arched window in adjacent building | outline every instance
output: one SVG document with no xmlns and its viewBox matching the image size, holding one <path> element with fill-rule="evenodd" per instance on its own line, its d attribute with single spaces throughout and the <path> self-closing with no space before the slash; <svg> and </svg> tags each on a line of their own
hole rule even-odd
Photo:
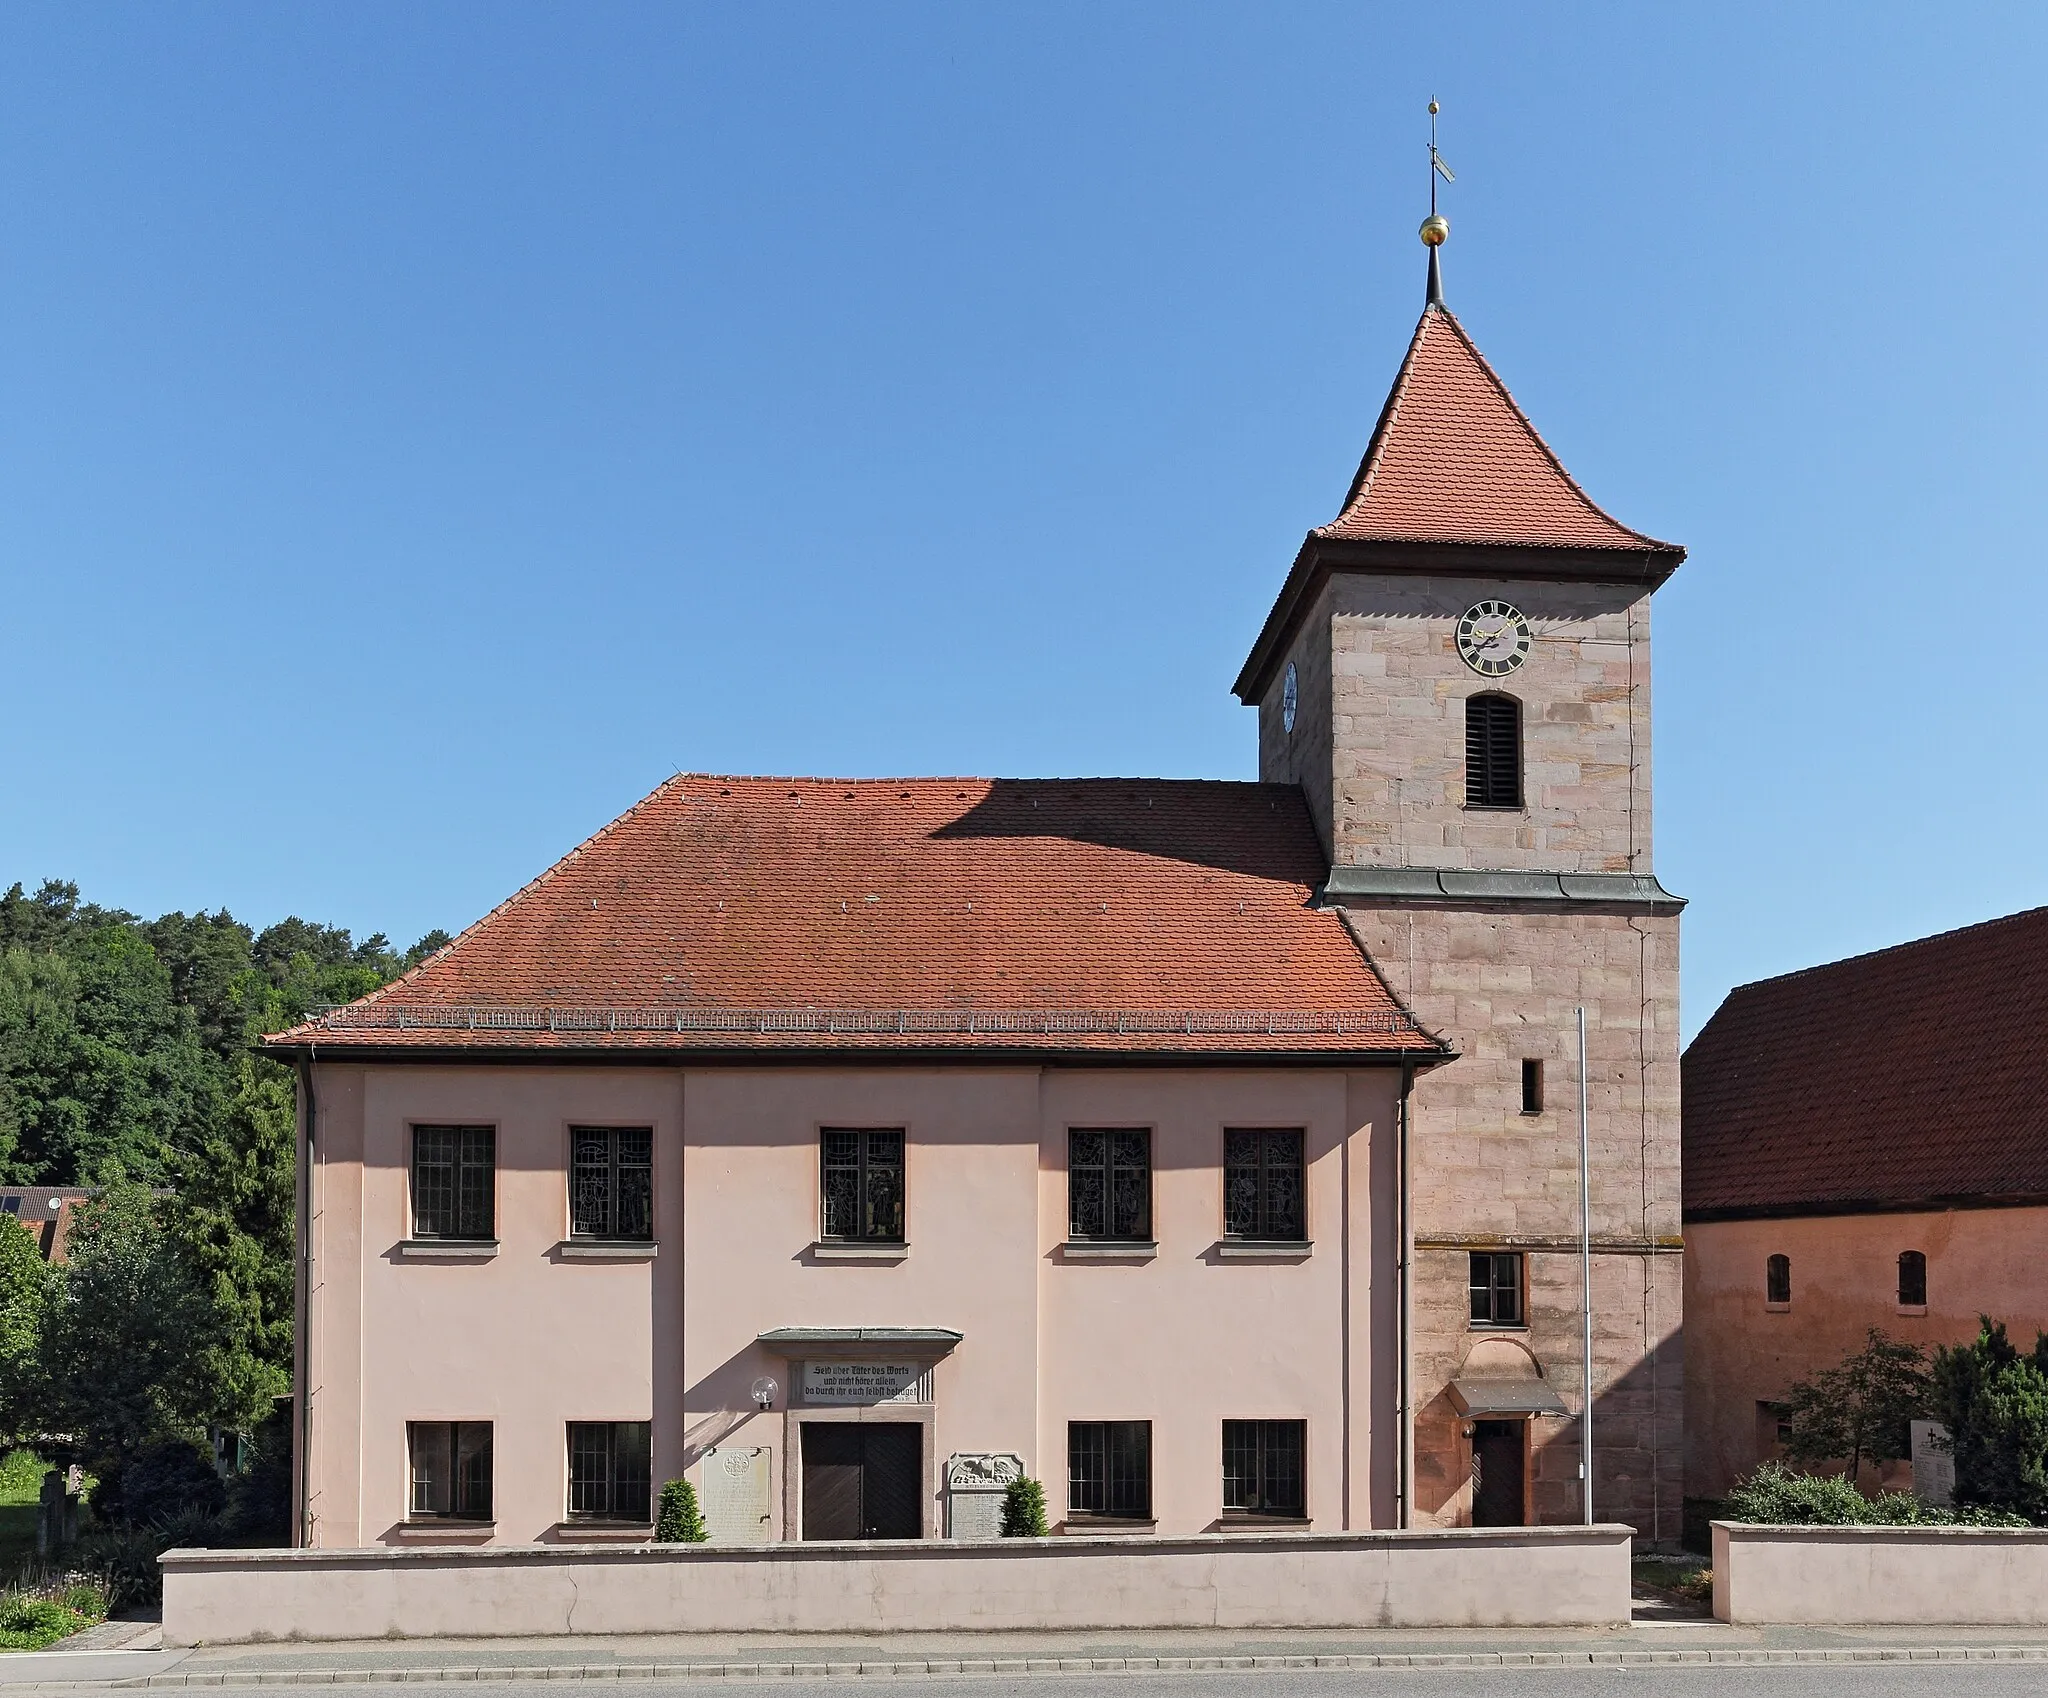
<svg viewBox="0 0 2048 1698">
<path fill-rule="evenodd" d="M 1766 1303 L 1789 1306 L 1791 1299 L 1791 1273 L 1789 1256 L 1777 1254 L 1768 1257 L 1766 1273 Z"/>
<path fill-rule="evenodd" d="M 1466 699 L 1467 805 L 1472 807 L 1517 808 L 1523 806 L 1521 704 L 1511 696 L 1495 693 L 1481 693 Z"/>
<path fill-rule="evenodd" d="M 1898 1302 L 1901 1307 L 1925 1307 L 1927 1300 L 1927 1265 L 1925 1253 L 1909 1249 L 1898 1256 Z"/>
</svg>

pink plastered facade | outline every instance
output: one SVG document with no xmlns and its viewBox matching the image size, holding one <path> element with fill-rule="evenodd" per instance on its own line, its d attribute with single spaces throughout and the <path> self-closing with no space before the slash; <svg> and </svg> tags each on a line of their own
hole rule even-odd
<svg viewBox="0 0 2048 1698">
<path fill-rule="evenodd" d="M 886 1420 L 920 1429 L 921 1533 L 947 1535 L 947 1467 L 954 1456 L 1015 1455 L 1045 1486 L 1052 1521 L 1065 1523 L 1069 1422 L 1150 1421 L 1152 1521 L 1162 1535 L 1222 1528 L 1222 1422 L 1249 1419 L 1305 1422 L 1307 1528 L 1330 1532 L 1395 1526 L 1398 1459 L 1397 1165 L 1399 1067 L 738 1066 L 320 1063 L 310 1066 L 312 1126 L 303 1541 L 331 1549 L 436 1540 L 513 1544 L 632 1534 L 574 1523 L 567 1512 L 569 1422 L 650 1422 L 654 1480 L 703 1477 L 705 1458 L 744 1448 L 768 1474 L 763 1537 L 803 1535 L 802 1426 L 812 1421 Z M 820 1131 L 843 1126 L 903 1129 L 907 1240 L 900 1254 L 845 1261 L 820 1244 Z M 570 1242 L 569 1128 L 580 1125 L 648 1126 L 654 1135 L 654 1240 L 643 1250 L 583 1259 Z M 423 1254 L 412 1239 L 408 1141 L 422 1123 L 495 1128 L 495 1248 L 463 1255 Z M 1102 1258 L 1068 1250 L 1068 1130 L 1105 1125 L 1150 1132 L 1154 1249 Z M 1309 1246 L 1284 1253 L 1232 1253 L 1223 1235 L 1223 1136 L 1229 1126 L 1302 1129 Z M 802 1347 L 761 1342 L 781 1330 L 959 1334 L 957 1343 L 927 1347 L 928 1387 L 880 1407 L 805 1402 Z M 424 1523 L 409 1515 L 408 1422 L 491 1422 L 494 1510 L 483 1526 Z M 779 1389 L 765 1412 L 752 1393 L 763 1377 Z M 902 1346 L 830 1351 L 887 1360 Z"/>
</svg>

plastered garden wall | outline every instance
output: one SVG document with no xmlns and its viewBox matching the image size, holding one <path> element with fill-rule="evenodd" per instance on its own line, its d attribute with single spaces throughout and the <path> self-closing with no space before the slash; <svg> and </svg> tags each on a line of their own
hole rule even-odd
<svg viewBox="0 0 2048 1698">
<path fill-rule="evenodd" d="M 2048 1529 L 1772 1526 L 1714 1522 L 1712 1566 L 1715 1617 L 1736 1624 L 1798 1623 L 1822 1625 L 2048 1625 Z"/>
<path fill-rule="evenodd" d="M 1630 1614 L 1630 1528 L 1598 1526 L 1398 1533 L 1069 1538 L 981 1543 L 791 1543 L 754 1547 L 500 1545 L 480 1548 L 173 1551 L 163 1557 L 165 1643 L 182 1646 L 257 1641 L 632 1633 L 953 1631 L 1081 1628 L 1551 1626 L 1622 1624 Z"/>
</svg>

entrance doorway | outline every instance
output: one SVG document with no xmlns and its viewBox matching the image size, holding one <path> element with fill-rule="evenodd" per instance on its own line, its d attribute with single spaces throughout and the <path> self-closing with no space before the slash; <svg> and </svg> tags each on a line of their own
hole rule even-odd
<svg viewBox="0 0 2048 1698">
<path fill-rule="evenodd" d="M 1524 1524 L 1524 1423 L 1516 1421 L 1484 1420 L 1475 1422 L 1472 1449 L 1473 1525 L 1504 1527 Z"/>
<path fill-rule="evenodd" d="M 811 1422 L 801 1425 L 802 1491 L 802 1536 L 803 1540 L 916 1539 L 922 1535 L 922 1427 L 913 1423 Z"/>
</svg>

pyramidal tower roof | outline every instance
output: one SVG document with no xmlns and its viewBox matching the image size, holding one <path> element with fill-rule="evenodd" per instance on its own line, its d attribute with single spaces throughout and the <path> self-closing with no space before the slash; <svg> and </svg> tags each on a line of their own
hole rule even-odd
<svg viewBox="0 0 2048 1698">
<path fill-rule="evenodd" d="M 1626 527 L 1598 506 L 1565 470 L 1442 299 L 1437 247 L 1447 226 L 1433 214 L 1424 231 L 1440 226 L 1431 245 L 1428 301 L 1337 518 L 1309 532 L 1233 690 L 1247 704 L 1258 702 L 1322 583 L 1335 571 L 1632 583 L 1657 588 L 1685 558 L 1685 548 Z"/>
<path fill-rule="evenodd" d="M 1588 497 L 1546 445 L 1451 311 L 1435 301 L 1426 306 L 1338 518 L 1310 534 L 1320 539 L 1519 548 L 1611 549 L 1683 557 L 1683 550 L 1619 524 Z"/>
</svg>

